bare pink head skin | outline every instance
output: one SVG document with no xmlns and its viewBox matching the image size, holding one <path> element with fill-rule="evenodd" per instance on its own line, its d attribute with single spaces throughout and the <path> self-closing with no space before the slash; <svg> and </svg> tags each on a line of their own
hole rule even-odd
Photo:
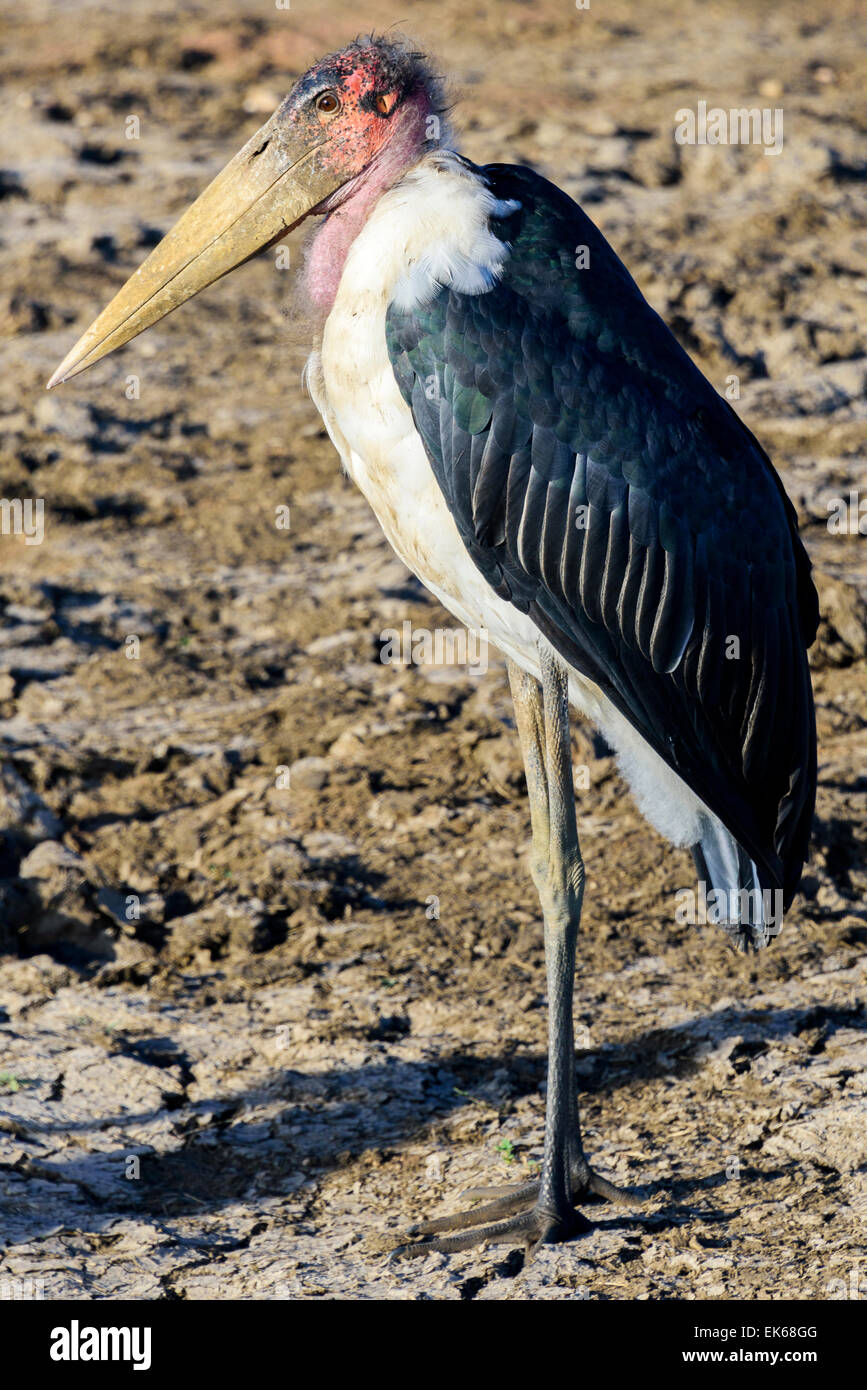
<svg viewBox="0 0 867 1390">
<path fill-rule="evenodd" d="M 303 286 L 317 316 L 326 316 L 334 301 L 348 251 L 379 197 L 422 157 L 426 149 L 438 143 L 430 131 L 440 132 L 443 107 L 439 84 L 427 68 L 422 55 L 391 39 L 362 38 L 318 62 L 299 80 L 276 114 L 290 129 L 315 141 L 326 140 L 323 156 L 343 178 L 339 189 L 317 211 L 327 214 L 309 249 Z"/>
</svg>

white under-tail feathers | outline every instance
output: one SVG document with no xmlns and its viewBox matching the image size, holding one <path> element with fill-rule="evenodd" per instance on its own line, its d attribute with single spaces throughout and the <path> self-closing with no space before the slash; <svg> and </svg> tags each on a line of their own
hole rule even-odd
<svg viewBox="0 0 867 1390">
<path fill-rule="evenodd" d="M 471 561 L 435 479 L 410 412 L 397 387 L 386 346 L 385 317 L 390 302 L 407 311 L 427 303 L 446 285 L 468 294 L 483 294 L 497 283 L 507 262 L 510 248 L 491 233 L 488 219 L 514 211 L 518 204 L 497 200 L 472 168 L 455 153 L 440 150 L 427 156 L 380 198 L 349 251 L 334 303 L 323 328 L 321 352 L 311 354 L 304 379 L 347 471 L 368 499 L 395 551 L 443 605 L 469 627 L 486 629 L 492 643 L 531 675 L 540 676 L 539 643 L 544 641 L 532 620 L 495 594 Z M 701 882 L 727 910 L 713 915 L 741 951 L 764 945 L 781 927 L 781 911 L 769 908 L 755 864 L 720 821 L 637 732 L 597 686 L 570 669 L 569 701 L 607 737 L 641 813 L 672 844 L 691 848 Z"/>
</svg>

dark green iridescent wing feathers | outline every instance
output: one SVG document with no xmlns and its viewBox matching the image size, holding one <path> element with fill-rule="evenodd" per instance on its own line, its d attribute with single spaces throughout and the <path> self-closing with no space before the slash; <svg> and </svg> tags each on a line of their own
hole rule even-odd
<svg viewBox="0 0 867 1390">
<path fill-rule="evenodd" d="M 410 408 L 442 491 L 473 561 L 495 590 L 529 615 L 561 654 L 606 692 L 630 722 L 723 821 L 758 864 L 765 887 L 783 886 L 786 903 L 794 892 L 806 853 L 815 785 L 815 727 L 806 651 L 816 632 L 817 603 L 793 510 L 765 453 L 724 400 L 714 391 L 649 305 L 599 231 L 567 196 L 530 170 L 496 165 L 480 171 L 497 198 L 517 200 L 519 210 L 490 227 L 512 249 L 501 279 L 488 293 L 469 295 L 444 288 L 430 304 L 410 311 L 389 307 L 386 335 L 396 378 Z"/>
</svg>

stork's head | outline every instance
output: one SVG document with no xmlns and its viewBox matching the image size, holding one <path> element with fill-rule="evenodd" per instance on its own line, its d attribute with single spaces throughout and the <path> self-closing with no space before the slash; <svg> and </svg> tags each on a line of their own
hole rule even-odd
<svg viewBox="0 0 867 1390">
<path fill-rule="evenodd" d="M 399 178 L 439 136 L 442 103 L 439 86 L 421 55 L 395 40 L 364 38 L 319 61 L 303 76 L 273 114 L 196 200 L 81 338 L 48 382 L 49 388 L 77 374 L 148 327 L 195 294 L 283 236 L 309 215 L 328 213 L 354 199 L 362 207 L 372 187 L 379 191 Z"/>
<path fill-rule="evenodd" d="M 362 39 L 321 60 L 304 75 L 278 109 L 271 121 L 309 147 L 323 141 L 322 163 L 331 169 L 340 188 L 366 171 L 374 162 L 387 160 L 396 167 L 410 151 L 416 156 L 427 137 L 427 123 L 431 115 L 439 115 L 441 105 L 436 83 L 421 54 L 412 52 L 401 43 L 382 39 Z"/>
</svg>

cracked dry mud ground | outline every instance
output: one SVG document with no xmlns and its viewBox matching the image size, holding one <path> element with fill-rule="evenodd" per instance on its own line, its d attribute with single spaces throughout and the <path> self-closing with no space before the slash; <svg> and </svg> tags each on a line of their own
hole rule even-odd
<svg viewBox="0 0 867 1390">
<path fill-rule="evenodd" d="M 286 11 L 238 0 L 174 7 L 34 3 L 4 17 L 2 340 L 2 496 L 46 498 L 45 543 L 0 537 L 0 734 L 2 738 L 0 1008 L 0 1293 L 33 1279 L 47 1298 L 829 1298 L 857 1279 L 865 1213 L 865 754 L 867 750 L 867 538 L 828 532 L 828 501 L 864 485 L 867 278 L 865 56 L 854 4 L 606 4 L 583 14 L 565 4 L 305 5 Z M 316 55 L 396 18 L 435 54 L 464 97 L 457 114 L 471 158 L 534 163 L 584 203 L 719 390 L 736 373 L 742 414 L 780 467 L 816 565 L 825 618 L 813 659 L 820 737 L 820 782 L 812 862 L 780 941 L 756 959 L 735 956 L 715 929 L 676 923 L 675 892 L 692 885 L 691 863 L 641 823 L 603 745 L 576 726 L 580 830 L 589 875 L 576 1002 L 588 1151 L 612 1179 L 645 1187 L 641 1211 L 587 1208 L 600 1224 L 572 1244 L 544 1249 L 530 1266 L 509 1250 L 390 1264 L 380 1252 L 411 1220 L 455 1208 L 461 1187 L 525 1176 L 542 1152 L 545 981 L 537 909 L 526 869 L 528 813 L 502 663 L 476 679 L 459 668 L 399 669 L 379 663 L 379 633 L 408 619 L 427 628 L 453 625 L 390 554 L 363 500 L 346 481 L 299 383 L 304 348 L 288 317 L 290 276 L 265 255 L 60 392 L 43 394 L 49 371 L 159 236 Z M 784 107 L 785 151 L 675 146 L 673 113 L 698 101 Z M 291 531 L 274 528 L 278 505 L 291 506 Z M 140 117 L 140 140 L 123 138 L 128 114 Z"/>
</svg>

